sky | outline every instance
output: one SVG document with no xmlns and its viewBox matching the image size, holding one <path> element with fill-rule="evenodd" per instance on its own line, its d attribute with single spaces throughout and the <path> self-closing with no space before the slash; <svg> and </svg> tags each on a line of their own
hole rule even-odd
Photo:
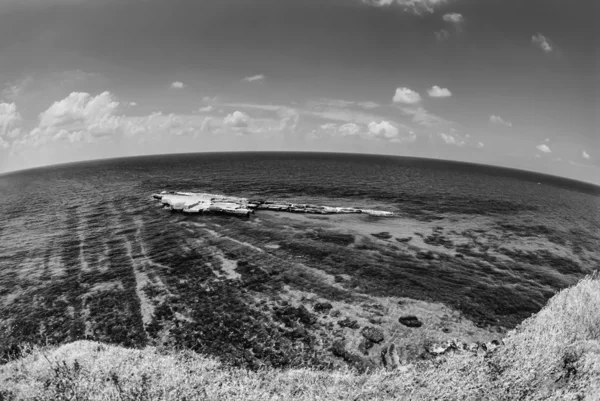
<svg viewBox="0 0 600 401">
<path fill-rule="evenodd" d="M 228 151 L 311 151 L 373 153 L 457 160 L 531 170 L 600 184 L 599 71 L 600 52 L 596 24 L 598 9 L 592 0 L 57 0 L 0 0 L 0 173 L 37 166 L 90 159 L 164 153 Z"/>
</svg>

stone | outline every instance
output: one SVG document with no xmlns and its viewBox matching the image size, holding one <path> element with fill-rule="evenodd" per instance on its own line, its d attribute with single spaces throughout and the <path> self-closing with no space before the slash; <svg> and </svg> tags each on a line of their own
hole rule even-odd
<svg viewBox="0 0 600 401">
<path fill-rule="evenodd" d="M 383 341 L 384 339 L 384 335 L 382 330 L 377 328 L 371 327 L 365 327 L 361 332 L 364 338 L 365 338 L 373 343 L 379 343 Z"/>
<path fill-rule="evenodd" d="M 400 358 L 398 353 L 397 348 L 393 342 L 387 347 L 383 348 L 381 353 L 382 361 L 383 366 L 389 370 L 393 370 L 397 369 L 400 365 Z"/>
<path fill-rule="evenodd" d="M 421 327 L 423 323 L 415 316 L 413 315 L 408 315 L 399 318 L 399 323 L 403 324 L 405 326 L 412 328 L 416 328 Z"/>
<path fill-rule="evenodd" d="M 331 303 L 325 302 L 319 302 L 321 303 L 316 303 L 314 306 L 314 311 L 317 312 L 327 312 L 333 308 L 333 306 Z"/>
<path fill-rule="evenodd" d="M 346 327 L 352 329 L 356 329 L 360 328 L 356 320 L 351 320 L 350 318 L 346 317 L 345 319 L 338 321 L 338 325 L 339 325 L 342 327 Z"/>
</svg>

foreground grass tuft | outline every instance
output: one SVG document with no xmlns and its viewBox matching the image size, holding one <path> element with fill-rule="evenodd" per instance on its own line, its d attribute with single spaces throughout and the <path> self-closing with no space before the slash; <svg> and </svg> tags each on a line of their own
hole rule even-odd
<svg viewBox="0 0 600 401">
<path fill-rule="evenodd" d="M 507 336 L 503 347 L 484 357 L 457 354 L 432 361 L 422 362 L 391 371 L 380 370 L 361 374 L 348 370 L 338 371 L 321 371 L 306 369 L 282 370 L 269 369 L 254 371 L 228 367 L 215 360 L 190 352 L 164 351 L 150 347 L 140 350 L 107 345 L 88 341 L 79 341 L 56 348 L 32 348 L 20 358 L 0 367 L 0 400 L 349 400 L 600 400 L 600 281 L 597 276 L 584 278 L 576 285 L 557 294 L 538 314 L 527 320 Z"/>
</svg>

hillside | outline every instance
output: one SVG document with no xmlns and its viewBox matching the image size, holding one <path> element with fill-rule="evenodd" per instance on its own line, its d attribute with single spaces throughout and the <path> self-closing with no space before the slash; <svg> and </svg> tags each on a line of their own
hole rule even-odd
<svg viewBox="0 0 600 401">
<path fill-rule="evenodd" d="M 349 370 L 320 371 L 307 369 L 276 370 L 262 369 L 255 371 L 228 367 L 217 361 L 188 351 L 180 352 L 155 348 L 131 349 L 88 341 L 78 341 L 55 348 L 32 348 L 20 358 L 0 367 L 0 400 L 88 400 L 194 400 L 198 399 L 243 400 L 466 400 L 600 400 L 600 280 L 597 275 L 582 280 L 574 286 L 556 294 L 540 312 L 525 321 L 505 337 L 503 346 L 485 356 L 459 352 L 393 369 L 359 373 Z"/>
</svg>

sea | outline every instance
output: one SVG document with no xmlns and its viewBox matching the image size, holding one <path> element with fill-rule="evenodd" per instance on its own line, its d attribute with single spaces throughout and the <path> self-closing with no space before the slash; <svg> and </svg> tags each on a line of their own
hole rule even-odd
<svg viewBox="0 0 600 401">
<path fill-rule="evenodd" d="M 89 285 L 82 289 L 77 286 L 83 272 L 98 269 L 107 275 L 120 254 L 163 254 L 171 252 L 179 245 L 167 233 L 181 231 L 181 216 L 175 217 L 161 209 L 151 197 L 153 193 L 165 190 L 206 192 L 261 199 L 279 199 L 335 206 L 353 206 L 393 211 L 404 219 L 426 222 L 441 220 L 451 215 L 464 220 L 492 217 L 514 225 L 526 221 L 530 226 L 574 234 L 584 233 L 593 246 L 597 245 L 600 231 L 600 187 L 559 177 L 497 167 L 429 159 L 357 154 L 244 152 L 159 155 L 90 161 L 44 167 L 0 175 L 0 316 L 0 328 L 11 332 L 12 339 L 23 338 L 43 342 L 55 328 L 78 319 L 85 320 L 85 308 L 77 305 Z M 49 338 L 56 343 L 74 338 L 86 329 L 72 327 L 69 333 Z M 45 324 L 54 311 L 64 311 L 64 318 Z M 109 278 L 95 280 L 99 291 Z M 118 334 L 108 333 L 119 343 Z M 428 281 L 427 272 L 420 279 Z M 22 327 L 16 328 L 21 317 Z M 152 237 L 152 244 L 144 243 Z"/>
</svg>

